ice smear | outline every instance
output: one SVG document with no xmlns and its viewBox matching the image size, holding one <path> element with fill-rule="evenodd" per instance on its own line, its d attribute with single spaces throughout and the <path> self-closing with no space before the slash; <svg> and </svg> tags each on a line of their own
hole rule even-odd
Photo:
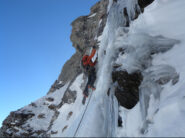
<svg viewBox="0 0 185 138">
<path fill-rule="evenodd" d="M 185 0 L 172 1 L 174 0 L 155 0 L 153 4 L 147 8 L 146 8 L 144 13 L 131 25 L 130 29 L 130 33 L 143 34 L 147 34 L 151 36 L 159 36 L 163 38 L 169 38 L 175 40 L 179 40 L 179 42 L 174 45 L 175 46 L 164 53 L 153 54 L 152 58 L 154 59 L 150 63 L 151 67 L 143 72 L 144 80 L 140 88 L 141 98 L 140 106 L 137 105 L 135 108 L 129 111 L 123 111 L 122 116 L 126 115 L 127 117 L 136 119 L 135 122 L 135 123 L 127 118 L 126 120 L 126 127 L 119 131 L 119 136 L 140 136 L 155 137 L 153 136 L 162 137 L 167 137 L 172 136 L 181 137 L 185 135 L 184 131 L 185 129 L 185 121 L 184 116 L 185 114 L 184 101 L 185 92 L 184 94 L 185 84 L 185 66 L 184 62 L 185 42 L 185 30 L 184 26 L 185 20 L 184 10 Z M 167 45 L 170 46 L 168 43 L 164 48 L 166 48 Z M 132 122 L 132 126 L 127 124 L 131 124 Z M 141 115 L 139 118 L 139 113 Z M 138 117 L 136 118 L 136 114 Z"/>
<path fill-rule="evenodd" d="M 97 76 L 98 76 L 96 84 L 96 91 L 93 92 L 93 95 L 85 116 L 83 120 L 77 136 L 98 137 L 112 137 L 116 136 L 117 123 L 118 111 L 118 104 L 114 96 L 113 91 L 111 85 L 112 81 L 111 80 L 112 65 L 115 58 L 115 54 L 117 47 L 114 43 L 115 43 L 116 39 L 116 34 L 117 30 L 120 26 L 124 26 L 126 23 L 126 19 L 122 17 L 124 17 L 124 15 L 123 10 L 126 6 L 129 13 L 129 14 L 134 13 L 133 8 L 137 2 L 136 0 L 129 0 L 121 1 L 123 0 L 118 0 L 117 3 L 111 0 L 109 1 L 108 12 L 109 12 L 107 22 L 102 35 L 103 36 L 99 37 L 100 43 L 100 48 L 98 52 L 99 59 L 98 66 L 98 71 Z M 107 92 L 110 88 L 111 95 L 107 97 Z"/>
<path fill-rule="evenodd" d="M 167 84 L 171 80 L 173 85 L 177 83 L 179 78 L 179 76 L 174 68 L 168 65 L 160 65 L 156 66 L 153 66 L 147 69 L 143 72 L 144 79 L 140 87 L 140 102 L 142 117 L 143 121 L 143 125 L 140 132 L 144 134 L 147 130 L 148 126 L 152 121 L 154 114 L 156 114 L 159 109 L 160 108 L 156 105 L 159 103 L 160 99 L 160 94 L 162 90 L 162 86 L 161 85 Z M 149 103 L 151 103 L 152 102 L 150 110 L 149 107 Z"/>
<path fill-rule="evenodd" d="M 119 69 L 123 70 L 127 70 L 130 73 L 132 73 L 136 71 L 142 71 L 146 68 L 150 66 L 151 66 L 151 55 L 154 54 L 165 52 L 170 49 L 176 44 L 180 42 L 178 40 L 166 38 L 162 36 L 151 36 L 145 33 L 135 33 L 129 32 L 128 35 L 124 36 L 122 36 L 122 33 L 124 33 L 124 28 L 119 28 L 118 36 L 117 37 L 117 41 L 114 43 L 116 44 L 118 48 L 120 48 L 124 49 L 124 54 L 118 56 L 117 59 L 116 63 L 122 65 L 124 65 Z"/>
</svg>

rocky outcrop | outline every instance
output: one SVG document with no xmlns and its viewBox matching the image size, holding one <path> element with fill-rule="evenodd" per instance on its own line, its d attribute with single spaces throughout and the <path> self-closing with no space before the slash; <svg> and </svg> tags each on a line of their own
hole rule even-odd
<svg viewBox="0 0 185 138">
<path fill-rule="evenodd" d="M 141 8 L 144 8 L 151 4 L 154 0 L 138 0 L 138 3 Z"/>
<path fill-rule="evenodd" d="M 91 13 L 87 16 L 82 16 L 73 21 L 71 25 L 72 25 L 71 41 L 73 42 L 73 45 L 76 49 L 78 51 L 81 53 L 84 53 L 89 47 L 93 46 L 94 40 L 99 36 L 100 36 L 103 31 L 106 22 L 107 16 L 107 10 L 108 0 L 101 0 L 101 1 L 95 4 L 91 9 Z"/>
<path fill-rule="evenodd" d="M 29 119 L 33 117 L 34 116 L 36 115 L 32 113 L 16 112 L 11 112 L 9 116 L 5 119 L 7 120 L 4 120 L 3 125 L 1 129 L 2 136 L 7 137 L 17 137 L 21 135 L 22 136 L 26 136 L 24 137 L 28 136 L 28 132 L 29 133 L 33 130 L 24 130 L 23 124 Z M 17 132 L 21 131 L 20 130 L 20 128 L 22 132 L 18 135 L 17 136 Z"/>
<path fill-rule="evenodd" d="M 134 107 L 137 103 L 139 100 L 139 87 L 142 81 L 142 74 L 140 72 L 136 72 L 131 74 L 129 74 L 125 71 L 114 71 L 112 74 L 112 79 L 114 83 L 116 83 L 115 95 L 117 98 L 120 105 L 128 109 L 130 109 Z"/>
<path fill-rule="evenodd" d="M 65 82 L 69 81 L 67 80 L 72 80 L 74 77 L 75 76 L 80 73 L 81 73 L 80 64 L 80 60 L 82 57 L 81 53 L 77 52 L 71 57 L 71 59 L 67 61 L 63 67 L 61 74 L 59 76 L 58 80 Z"/>
<path fill-rule="evenodd" d="M 138 0 L 138 3 L 139 5 L 142 10 L 143 12 L 144 10 L 144 8 L 151 4 L 154 0 Z"/>
<path fill-rule="evenodd" d="M 68 90 L 65 94 L 62 99 L 62 102 L 63 104 L 66 103 L 70 104 L 74 102 L 77 96 L 77 92 L 75 91 Z"/>
</svg>

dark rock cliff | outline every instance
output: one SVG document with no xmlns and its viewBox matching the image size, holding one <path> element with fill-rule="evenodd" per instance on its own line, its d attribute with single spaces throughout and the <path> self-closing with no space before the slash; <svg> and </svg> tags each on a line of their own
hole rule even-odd
<svg viewBox="0 0 185 138">
<path fill-rule="evenodd" d="M 115 95 L 117 98 L 121 106 L 126 107 L 124 108 L 130 109 L 134 107 L 137 103 L 139 100 L 139 87 L 142 81 L 142 76 L 140 72 L 136 72 L 131 74 L 129 74 L 125 71 L 116 71 L 112 73 L 112 78 L 113 82 L 117 82 L 117 86 L 115 90 Z"/>
</svg>

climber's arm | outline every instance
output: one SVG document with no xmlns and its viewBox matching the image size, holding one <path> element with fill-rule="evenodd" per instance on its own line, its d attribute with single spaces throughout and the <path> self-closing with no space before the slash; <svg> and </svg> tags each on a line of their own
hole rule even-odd
<svg viewBox="0 0 185 138">
<path fill-rule="evenodd" d="M 97 62 L 98 59 L 96 58 L 97 59 L 93 62 L 90 61 L 90 64 L 89 62 L 90 66 L 95 66 Z"/>
<path fill-rule="evenodd" d="M 91 59 L 92 59 L 96 52 L 96 49 L 93 49 L 91 53 L 91 54 L 88 59 L 88 63 L 90 63 Z"/>
<path fill-rule="evenodd" d="M 98 59 L 98 57 L 96 57 L 96 59 L 93 64 L 94 65 L 97 63 Z"/>
</svg>

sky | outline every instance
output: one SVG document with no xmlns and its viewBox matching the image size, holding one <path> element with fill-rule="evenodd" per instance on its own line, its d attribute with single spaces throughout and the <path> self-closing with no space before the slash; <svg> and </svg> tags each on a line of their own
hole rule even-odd
<svg viewBox="0 0 185 138">
<path fill-rule="evenodd" d="M 75 51 L 70 40 L 70 36 L 72 27 L 70 25 L 73 20 L 80 16 L 89 14 L 91 6 L 99 0 L 0 0 L 0 127 L 3 120 L 8 116 L 11 111 L 14 111 L 46 95 L 50 87 L 58 77 L 63 65 L 72 55 Z"/>
</svg>

